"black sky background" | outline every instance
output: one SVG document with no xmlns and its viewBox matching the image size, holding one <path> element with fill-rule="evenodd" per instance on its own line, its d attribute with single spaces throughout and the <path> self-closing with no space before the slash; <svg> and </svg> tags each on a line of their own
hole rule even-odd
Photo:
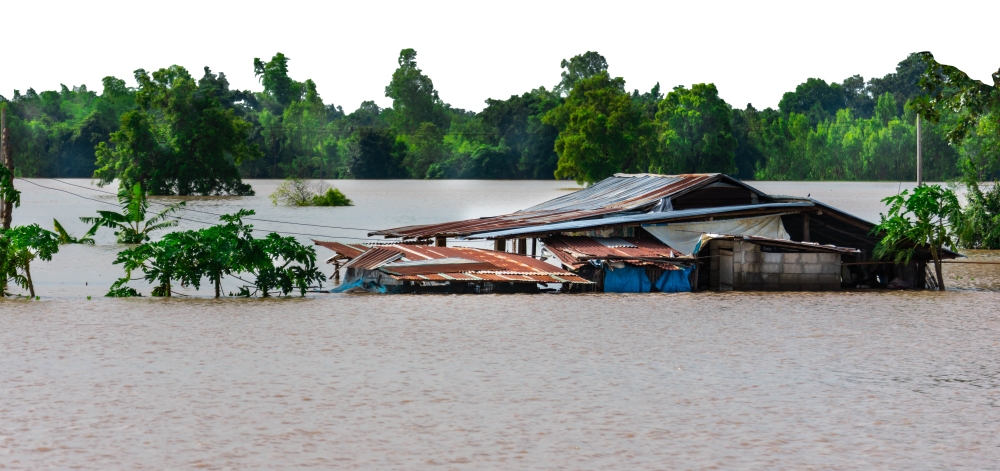
<svg viewBox="0 0 1000 471">
<path fill-rule="evenodd" d="M 132 70 L 140 67 L 151 70 L 177 62 L 199 77 L 203 66 L 226 72 L 233 87 L 258 89 L 250 59 L 255 55 L 268 60 L 278 49 L 290 57 L 290 75 L 297 80 L 314 79 L 325 102 L 342 106 L 349 113 L 363 100 L 372 99 L 386 107 L 392 102 L 382 96 L 401 47 L 415 47 L 419 53 L 418 64 L 433 80 L 443 99 L 457 107 L 480 111 L 485 97 L 502 98 L 542 85 L 550 87 L 559 82 L 559 60 L 592 48 L 607 56 L 612 75 L 625 77 L 628 89 L 648 90 L 658 79 L 664 91 L 676 85 L 703 81 L 716 83 L 723 98 L 738 108 L 751 101 L 756 107 L 776 106 L 783 92 L 812 76 L 838 81 L 856 72 L 868 77 L 885 75 L 910 51 L 934 47 L 925 43 L 823 50 L 813 47 L 807 52 L 740 47 L 739 39 L 731 39 L 722 47 L 703 48 L 648 46 L 649 41 L 566 39 L 544 44 L 517 44 L 496 40 L 492 43 L 448 37 L 444 39 L 364 42 L 305 40 L 255 44 L 205 40 L 186 45 L 145 46 L 141 53 L 120 47 L 100 51 L 74 47 L 53 48 L 18 67 L 7 67 L 0 76 L 0 94 L 10 98 L 13 88 L 58 89 L 61 82 L 71 86 L 86 83 L 89 88 L 100 92 L 100 77 L 113 74 L 133 84 Z M 979 79 L 989 81 L 989 73 L 1000 65 L 964 48 L 933 50 L 938 60 L 958 66 Z"/>
</svg>

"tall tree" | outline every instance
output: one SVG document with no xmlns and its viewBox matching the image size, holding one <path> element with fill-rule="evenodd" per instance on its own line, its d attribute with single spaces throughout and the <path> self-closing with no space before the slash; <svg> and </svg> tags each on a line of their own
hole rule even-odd
<svg viewBox="0 0 1000 471">
<path fill-rule="evenodd" d="M 140 182 L 151 194 L 205 195 L 224 194 L 248 195 L 254 193 L 248 184 L 243 184 L 236 166 L 243 160 L 260 156 L 259 148 L 249 143 L 251 125 L 222 106 L 212 87 L 199 88 L 185 68 L 175 65 L 149 74 L 143 69 L 136 70 L 135 77 L 140 87 L 135 100 L 141 109 L 128 112 L 122 118 L 122 129 L 112 135 L 111 145 L 100 143 L 97 150 L 99 167 L 94 176 L 103 185 L 118 179 L 128 188 Z"/>
<path fill-rule="evenodd" d="M 728 104 L 718 96 L 718 90 L 714 84 L 694 84 L 690 90 L 681 86 L 675 87 L 660 104 L 656 117 L 661 126 L 661 139 L 664 151 L 656 163 L 662 172 L 666 171 L 678 173 L 701 173 L 716 172 L 733 174 L 737 171 L 734 159 L 734 152 L 738 143 L 733 134 L 730 109 Z"/>
<path fill-rule="evenodd" d="M 393 99 L 393 106 L 395 114 L 395 124 L 397 128 L 409 133 L 416 131 L 422 123 L 429 122 L 444 128 L 447 124 L 447 116 L 444 112 L 442 103 L 430 77 L 423 74 L 416 62 L 417 51 L 408 48 L 401 51 L 398 60 L 399 66 L 393 74 L 390 84 L 385 87 L 385 96 Z"/>
<path fill-rule="evenodd" d="M 603 72 L 607 72 L 608 66 L 605 57 L 598 53 L 593 51 L 587 51 L 586 53 L 575 56 L 568 60 L 565 59 L 561 61 L 560 68 L 565 69 L 561 74 L 562 80 L 552 89 L 555 93 L 568 95 L 578 81 L 590 78 Z"/>
<path fill-rule="evenodd" d="M 356 132 L 348 145 L 349 159 L 347 165 L 350 176 L 359 179 L 373 179 L 406 178 L 406 170 L 400 166 L 406 156 L 406 147 L 405 143 L 398 141 L 389 129 L 365 128 Z"/>
<path fill-rule="evenodd" d="M 834 117 L 839 109 L 844 108 L 846 104 L 844 91 L 841 85 L 837 83 L 828 84 L 825 80 L 810 77 L 805 83 L 799 84 L 794 92 L 786 92 L 779 103 L 779 108 L 783 114 L 797 113 L 808 116 L 811 124 L 815 125 L 824 120 Z"/>
<path fill-rule="evenodd" d="M 654 125 L 624 90 L 624 78 L 611 78 L 605 71 L 594 76 L 578 81 L 563 104 L 547 113 L 542 121 L 561 129 L 554 148 L 559 156 L 556 178 L 573 178 L 579 183 L 593 183 L 619 172 L 644 172 L 648 170 L 650 162 L 656 151 L 656 135 Z"/>
<path fill-rule="evenodd" d="M 288 74 L 288 59 L 284 54 L 279 52 L 269 61 L 265 63 L 258 58 L 254 58 L 254 66 L 255 74 L 264 86 L 264 93 L 282 106 L 287 106 L 294 100 L 300 99 L 302 94 L 302 85 L 291 79 Z"/>
</svg>

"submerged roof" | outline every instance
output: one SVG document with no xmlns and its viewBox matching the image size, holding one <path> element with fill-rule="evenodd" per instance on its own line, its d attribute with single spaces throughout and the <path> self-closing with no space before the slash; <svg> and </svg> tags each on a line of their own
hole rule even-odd
<svg viewBox="0 0 1000 471">
<path fill-rule="evenodd" d="M 637 225 L 654 223 L 701 216 L 731 213 L 743 213 L 748 211 L 771 210 L 778 212 L 789 209 L 812 207 L 813 203 L 805 202 L 793 203 L 769 203 L 753 205 L 729 206 L 659 212 L 653 212 L 565 222 L 498 231 L 481 233 L 466 237 L 470 239 L 489 238 L 506 238 L 521 237 L 527 234 L 540 234 L 560 232 L 569 232 L 606 226 Z"/>
<path fill-rule="evenodd" d="M 694 174 L 672 175 L 634 174 L 617 174 L 586 188 L 507 215 L 435 224 L 408 226 L 369 233 L 369 236 L 378 235 L 389 237 L 418 238 L 465 236 L 473 234 L 597 217 L 608 214 L 645 209 L 650 209 L 664 198 L 675 198 L 694 190 L 716 185 L 743 189 L 766 198 L 765 194 L 735 179 L 723 174 Z"/>
<path fill-rule="evenodd" d="M 543 240 L 545 247 L 563 263 L 575 269 L 587 264 L 589 260 L 611 259 L 624 261 L 636 265 L 654 265 L 669 270 L 680 269 L 666 260 L 658 261 L 656 259 L 674 258 L 684 256 L 681 253 L 654 239 L 633 238 L 629 237 L 617 238 L 601 238 L 578 236 L 555 236 Z"/>
<path fill-rule="evenodd" d="M 470 281 L 556 283 L 591 283 L 563 269 L 533 258 L 509 253 L 468 247 L 439 247 L 420 245 L 387 245 L 367 248 L 365 252 L 351 256 L 332 247 L 343 246 L 354 250 L 362 244 L 352 245 L 315 241 L 317 245 L 326 247 L 352 259 L 346 266 L 368 269 L 379 270 L 398 280 L 423 281 Z"/>
</svg>

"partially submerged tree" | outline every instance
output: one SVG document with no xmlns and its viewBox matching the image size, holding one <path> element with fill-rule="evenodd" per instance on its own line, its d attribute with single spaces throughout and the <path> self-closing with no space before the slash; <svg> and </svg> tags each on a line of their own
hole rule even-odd
<svg viewBox="0 0 1000 471">
<path fill-rule="evenodd" d="M 291 237 L 282 237 L 273 233 L 262 239 L 253 239 L 251 225 L 243 224 L 242 217 L 254 215 L 253 210 L 241 210 L 235 214 L 219 217 L 225 223 L 194 231 L 182 231 L 169 233 L 160 240 L 121 251 L 114 263 L 123 265 L 126 275 L 115 283 L 107 296 L 120 296 L 139 295 L 135 290 L 126 286 L 129 281 L 143 279 L 155 285 L 153 296 L 172 296 L 175 286 L 193 286 L 198 290 L 204 277 L 214 286 L 216 298 L 222 295 L 221 281 L 224 276 L 250 274 L 256 278 L 238 290 L 240 296 L 251 296 L 257 294 L 268 298 L 275 290 L 285 296 L 297 288 L 302 296 L 311 283 L 321 284 L 324 278 L 316 266 L 315 249 L 301 244 Z M 142 272 L 142 277 L 133 278 L 132 274 L 137 271 Z"/>
<path fill-rule="evenodd" d="M 37 259 L 45 261 L 51 261 L 53 255 L 58 252 L 58 237 L 52 232 L 42 229 L 36 224 L 25 226 L 17 226 L 10 229 L 0 230 L 0 265 L 0 270 L 8 281 L 9 280 L 28 291 L 31 297 L 36 297 L 31 273 L 31 262 Z"/>
<path fill-rule="evenodd" d="M 171 205 L 147 219 L 148 204 L 145 193 L 140 183 L 136 183 L 130 188 L 122 186 L 119 190 L 118 195 L 119 203 L 122 208 L 122 212 L 108 211 L 97 211 L 100 217 L 80 217 L 81 222 L 92 224 L 96 227 L 102 226 L 114 229 L 118 243 L 129 244 L 140 244 L 150 239 L 149 234 L 154 231 L 176 226 L 179 222 L 175 220 L 168 221 L 167 217 L 186 203 L 183 202 Z"/>
<path fill-rule="evenodd" d="M 60 245 L 73 244 L 85 244 L 94 245 L 95 242 L 93 238 L 100 226 L 99 224 L 94 224 L 81 238 L 76 238 L 65 229 L 58 220 L 53 219 L 54 228 Z"/>
<path fill-rule="evenodd" d="M 954 192 L 937 185 L 926 185 L 915 188 L 911 195 L 907 189 L 900 194 L 883 199 L 889 206 L 888 217 L 882 213 L 880 222 L 872 231 L 886 234 L 875 247 L 874 254 L 876 259 L 890 259 L 897 263 L 908 263 L 920 245 L 924 245 L 928 248 L 935 263 L 935 271 L 939 290 L 945 290 L 941 264 L 941 253 L 943 249 L 956 250 L 955 229 L 962 227 L 963 217 L 961 207 Z"/>
<path fill-rule="evenodd" d="M 273 205 L 296 206 L 349 206 L 353 205 L 352 201 L 345 196 L 340 190 L 330 187 L 323 183 L 312 185 L 302 179 L 294 178 L 287 178 L 269 197 Z"/>
<path fill-rule="evenodd" d="M 223 195 L 253 195 L 252 187 L 242 182 L 237 166 L 244 160 L 251 160 L 260 156 L 260 149 L 249 141 L 252 125 L 238 116 L 233 109 L 225 109 L 217 95 L 221 91 L 211 80 L 195 81 L 184 67 L 174 65 L 149 74 L 143 69 L 135 70 L 135 78 L 140 85 L 135 99 L 140 109 L 127 112 L 122 116 L 120 129 L 111 135 L 110 144 L 103 142 L 97 146 L 97 169 L 94 174 L 100 185 L 111 184 L 115 179 L 128 188 L 139 182 L 152 195 Z M 206 67 L 206 76 L 212 74 Z"/>
</svg>

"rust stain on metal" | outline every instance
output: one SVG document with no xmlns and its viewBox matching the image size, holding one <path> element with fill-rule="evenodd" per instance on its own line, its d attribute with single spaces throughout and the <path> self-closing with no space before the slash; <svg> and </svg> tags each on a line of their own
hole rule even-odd
<svg viewBox="0 0 1000 471">
<path fill-rule="evenodd" d="M 392 246 L 388 247 L 377 247 L 372 249 L 353 259 L 343 266 L 347 268 L 375 269 L 402 256 L 402 252 Z"/>
<path fill-rule="evenodd" d="M 468 247 L 439 247 L 423 245 L 400 245 L 379 246 L 370 249 L 344 266 L 350 268 L 377 269 L 398 280 L 423 281 L 485 281 L 502 282 L 506 281 L 548 283 L 592 283 L 563 269 L 533 258 L 509 253 Z M 444 264 L 434 265 L 393 267 L 394 262 L 443 259 L 458 258 L 469 260 L 470 264 Z M 320 243 L 316 244 L 329 248 L 338 247 L 344 250 L 355 250 L 343 244 L 333 243 Z M 422 273 L 424 266 L 447 271 Z M 403 255 L 397 259 L 391 258 L 399 254 Z"/>
<path fill-rule="evenodd" d="M 349 245 L 330 241 L 321 241 L 313 240 L 314 244 L 320 246 L 327 248 L 347 257 L 352 259 L 366 252 L 370 248 L 360 244 L 353 244 Z"/>
<path fill-rule="evenodd" d="M 619 238 L 636 247 L 609 247 L 601 243 L 596 238 L 581 236 L 556 236 L 542 240 L 545 245 L 562 263 L 575 269 L 588 263 L 580 258 L 607 257 L 637 265 L 654 265 L 668 270 L 679 269 L 674 265 L 667 262 L 657 262 L 639 259 L 645 259 L 663 257 L 682 257 L 681 253 L 656 240 L 624 237 Z M 630 259 L 626 257 L 635 257 L 638 259 Z"/>
<path fill-rule="evenodd" d="M 654 175 L 648 174 L 629 175 L 617 174 L 587 188 L 514 213 L 493 217 L 434 224 L 408 226 L 369 233 L 370 236 L 400 237 L 404 239 L 465 236 L 475 234 L 576 220 L 595 218 L 610 214 L 650 207 L 662 198 L 678 196 L 713 183 L 721 181 L 737 186 L 741 186 L 764 197 L 765 195 L 735 179 L 719 174 Z"/>
</svg>

